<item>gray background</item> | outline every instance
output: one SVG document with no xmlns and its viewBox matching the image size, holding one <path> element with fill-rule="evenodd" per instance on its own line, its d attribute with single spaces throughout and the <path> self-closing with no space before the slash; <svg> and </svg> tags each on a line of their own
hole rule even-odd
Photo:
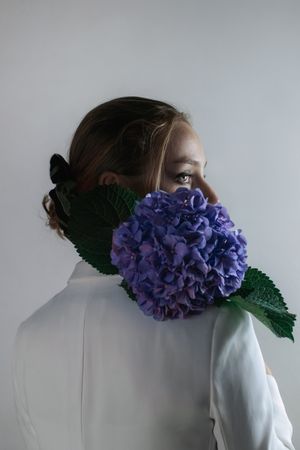
<svg viewBox="0 0 300 450">
<path fill-rule="evenodd" d="M 129 95 L 147 96 L 170 102 L 191 114 L 194 128 L 202 138 L 208 161 L 206 172 L 208 181 L 213 185 L 236 226 L 242 229 L 248 240 L 248 264 L 265 271 L 281 289 L 291 312 L 299 314 L 299 244 L 300 216 L 299 212 L 300 122 L 300 4 L 298 0 L 246 1 L 134 1 L 2 0 L 0 20 L 1 70 L 1 198 L 1 259 L 0 390 L 1 450 L 16 450 L 24 448 L 17 427 L 11 386 L 11 355 L 13 341 L 18 324 L 64 287 L 79 257 L 70 243 L 61 241 L 44 224 L 44 214 L 41 204 L 42 196 L 53 187 L 49 177 L 49 158 L 55 152 L 66 154 L 72 135 L 83 116 L 96 105 L 114 97 Z M 299 322 L 294 330 L 295 342 L 278 338 L 254 318 L 254 324 L 264 357 L 276 379 L 294 430 L 294 446 L 300 447 L 299 415 Z"/>
</svg>

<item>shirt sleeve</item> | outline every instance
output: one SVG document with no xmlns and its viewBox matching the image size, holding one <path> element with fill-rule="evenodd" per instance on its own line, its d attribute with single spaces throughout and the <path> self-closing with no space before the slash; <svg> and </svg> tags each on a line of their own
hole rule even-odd
<svg viewBox="0 0 300 450">
<path fill-rule="evenodd" d="M 17 418 L 20 430 L 28 450 L 40 450 L 36 433 L 31 420 L 27 405 L 25 386 L 24 388 L 26 374 L 25 369 L 24 360 L 26 348 L 26 344 L 24 328 L 24 322 L 19 326 L 14 342 L 13 351 L 12 372 L 14 399 Z"/>
<path fill-rule="evenodd" d="M 211 370 L 210 415 L 214 423 L 213 431 L 218 445 L 218 450 L 295 450 L 291 440 L 293 429 L 286 412 L 275 378 L 267 374 L 263 356 L 253 326 L 251 314 L 236 305 L 229 303 L 220 307 L 213 331 L 211 359 Z"/>
</svg>

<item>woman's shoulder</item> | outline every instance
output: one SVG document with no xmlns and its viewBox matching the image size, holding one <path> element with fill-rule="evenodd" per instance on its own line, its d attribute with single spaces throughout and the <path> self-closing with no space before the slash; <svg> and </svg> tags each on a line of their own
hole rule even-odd
<svg viewBox="0 0 300 450">
<path fill-rule="evenodd" d="M 207 317 L 210 316 L 210 322 L 212 323 L 213 333 L 218 335 L 225 331 L 228 333 L 232 334 L 236 333 L 239 329 L 244 328 L 245 330 L 253 327 L 252 317 L 251 313 L 237 305 L 232 302 L 224 300 L 224 302 L 218 305 L 214 304 L 208 305 L 208 306 L 201 316 Z"/>
<path fill-rule="evenodd" d="M 237 347 L 236 342 L 248 342 L 250 348 L 251 345 L 259 346 L 253 323 L 252 314 L 234 303 L 228 301 L 216 308 L 215 317 L 212 333 L 212 353 L 217 354 L 226 352 L 230 347 Z"/>
</svg>

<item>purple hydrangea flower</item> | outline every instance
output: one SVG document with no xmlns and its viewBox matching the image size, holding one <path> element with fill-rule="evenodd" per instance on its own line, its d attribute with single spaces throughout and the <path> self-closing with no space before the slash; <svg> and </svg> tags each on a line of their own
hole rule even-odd
<svg viewBox="0 0 300 450">
<path fill-rule="evenodd" d="M 241 234 L 241 230 L 230 230 L 235 225 L 230 219 L 226 209 L 220 203 L 211 205 L 198 187 L 192 190 L 181 186 L 174 192 L 157 191 L 149 193 L 135 206 L 134 213 L 113 232 L 111 260 L 136 296 L 137 302 L 143 312 L 157 320 L 184 318 L 192 314 L 198 314 L 204 311 L 208 304 L 213 304 L 215 298 L 227 297 L 240 287 L 247 269 L 246 238 Z"/>
</svg>

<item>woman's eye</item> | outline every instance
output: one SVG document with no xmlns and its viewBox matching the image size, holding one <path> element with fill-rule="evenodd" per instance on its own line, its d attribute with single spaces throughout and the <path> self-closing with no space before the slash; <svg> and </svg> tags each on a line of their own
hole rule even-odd
<svg viewBox="0 0 300 450">
<path fill-rule="evenodd" d="M 190 178 L 193 176 L 191 174 L 184 172 L 181 173 L 176 176 L 176 180 L 182 179 L 181 180 L 184 178 L 189 177 L 188 181 L 183 181 L 182 184 L 186 184 L 190 182 Z"/>
<path fill-rule="evenodd" d="M 187 180 L 180 183 L 182 184 L 186 184 L 190 182 L 193 175 L 189 173 L 183 172 L 181 173 L 176 176 L 176 180 L 184 178 Z M 204 175 L 204 178 L 206 178 L 206 175 Z M 185 178 L 188 177 L 188 180 Z"/>
</svg>

